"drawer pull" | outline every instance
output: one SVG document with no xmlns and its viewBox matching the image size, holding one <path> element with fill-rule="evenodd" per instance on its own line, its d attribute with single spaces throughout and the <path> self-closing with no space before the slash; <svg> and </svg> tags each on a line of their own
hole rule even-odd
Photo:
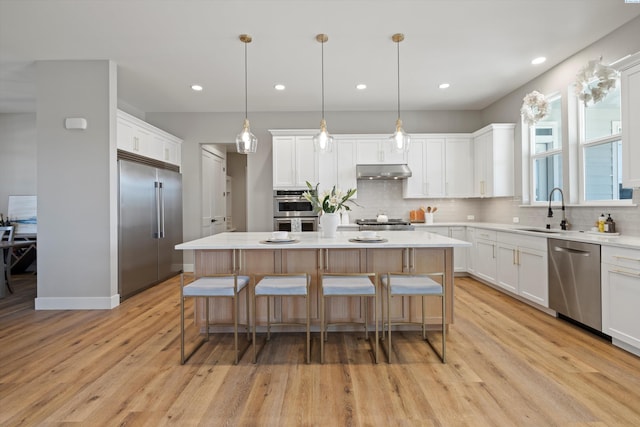
<svg viewBox="0 0 640 427">
<path fill-rule="evenodd" d="M 631 261 L 640 262 L 640 259 L 636 258 L 626 257 L 625 256 L 613 255 L 613 258 L 617 258 L 618 259 Z"/>
<path fill-rule="evenodd" d="M 637 278 L 640 277 L 640 273 L 633 273 L 626 271 L 614 269 L 615 270 L 611 270 L 612 273 L 615 273 L 623 275 Z"/>
</svg>

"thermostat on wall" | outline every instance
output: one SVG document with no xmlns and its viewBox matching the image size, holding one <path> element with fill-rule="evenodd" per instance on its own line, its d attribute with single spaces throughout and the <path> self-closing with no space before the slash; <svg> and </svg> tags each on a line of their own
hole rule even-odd
<svg viewBox="0 0 640 427">
<path fill-rule="evenodd" d="M 68 129 L 76 129 L 85 130 L 87 127 L 87 120 L 84 118 L 66 118 L 65 121 L 65 128 Z"/>
</svg>

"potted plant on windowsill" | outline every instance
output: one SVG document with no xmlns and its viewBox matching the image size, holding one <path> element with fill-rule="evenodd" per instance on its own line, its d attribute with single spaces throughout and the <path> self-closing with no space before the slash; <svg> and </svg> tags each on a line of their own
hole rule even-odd
<svg viewBox="0 0 640 427">
<path fill-rule="evenodd" d="M 321 194 L 318 193 L 319 182 L 314 188 L 310 182 L 305 182 L 309 190 L 303 193 L 303 197 L 313 205 L 314 212 L 320 213 L 320 223 L 324 237 L 335 237 L 337 229 L 340 219 L 339 215 L 341 210 L 347 211 L 351 210 L 349 203 L 357 204 L 351 199 L 357 191 L 355 188 L 347 190 L 345 194 L 334 185 L 330 191 L 325 191 Z"/>
</svg>

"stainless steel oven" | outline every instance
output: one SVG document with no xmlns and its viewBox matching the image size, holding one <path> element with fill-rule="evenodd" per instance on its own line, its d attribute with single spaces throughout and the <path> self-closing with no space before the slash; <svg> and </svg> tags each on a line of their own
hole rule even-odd
<svg viewBox="0 0 640 427">
<path fill-rule="evenodd" d="M 317 213 L 314 212 L 312 204 L 303 197 L 304 190 L 274 190 L 274 218 L 279 217 L 317 217 Z"/>
<path fill-rule="evenodd" d="M 318 217 L 316 212 L 314 212 L 312 204 L 304 198 L 303 194 L 306 190 L 293 189 L 291 190 L 274 190 L 273 203 L 274 231 L 290 231 L 294 232 L 305 231 L 317 231 L 318 225 Z"/>
</svg>

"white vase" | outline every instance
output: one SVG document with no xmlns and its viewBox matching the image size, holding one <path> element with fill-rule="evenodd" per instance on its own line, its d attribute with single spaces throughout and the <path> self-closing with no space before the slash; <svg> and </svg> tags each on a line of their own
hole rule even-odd
<svg viewBox="0 0 640 427">
<path fill-rule="evenodd" d="M 337 228 L 339 224 L 340 218 L 338 213 L 326 213 L 326 212 L 321 215 L 320 219 L 320 223 L 322 230 L 322 236 L 324 237 L 331 238 L 336 237 Z"/>
</svg>

